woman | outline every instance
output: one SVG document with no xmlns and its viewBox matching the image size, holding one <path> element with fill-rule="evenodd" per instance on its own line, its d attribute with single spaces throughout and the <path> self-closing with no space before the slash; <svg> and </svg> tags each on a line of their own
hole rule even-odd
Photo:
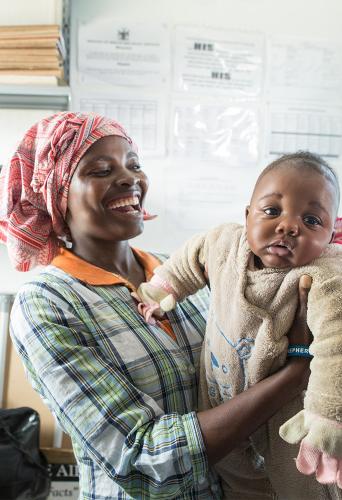
<svg viewBox="0 0 342 500">
<path fill-rule="evenodd" d="M 50 407 L 64 429 L 71 437 L 80 472 L 80 499 L 145 498 L 221 498 L 220 488 L 210 467 L 244 440 L 283 405 L 297 395 L 307 383 L 310 362 L 304 358 L 292 358 L 283 369 L 232 400 L 214 409 L 196 413 L 199 358 L 209 297 L 205 291 L 184 302 L 164 320 L 153 326 L 144 322 L 131 295 L 161 261 L 155 256 L 131 248 L 128 241 L 143 231 L 143 219 L 150 217 L 142 210 L 149 182 L 140 166 L 135 146 L 120 125 L 101 116 L 64 112 L 42 120 L 28 131 L 1 179 L 0 192 L 3 205 L 0 221 L 0 232 L 16 268 L 25 271 L 37 265 L 48 265 L 33 281 L 22 288 L 15 301 L 11 322 L 12 337 L 33 386 Z M 308 343 L 308 334 L 305 324 L 305 288 L 300 287 L 301 305 L 289 339 L 294 344 Z M 64 239 L 72 246 L 70 251 L 60 248 Z"/>
</svg>

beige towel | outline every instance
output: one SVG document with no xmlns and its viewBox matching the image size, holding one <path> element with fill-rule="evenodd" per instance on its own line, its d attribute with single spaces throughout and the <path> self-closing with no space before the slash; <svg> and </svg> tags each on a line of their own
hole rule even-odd
<svg viewBox="0 0 342 500">
<path fill-rule="evenodd" d="M 210 405 L 215 406 L 239 393 L 279 368 L 285 362 L 288 342 L 286 335 L 293 321 L 298 299 L 297 289 L 299 277 L 305 273 L 312 276 L 313 282 L 308 301 L 308 324 L 315 338 L 311 347 L 314 358 L 311 364 L 312 372 L 304 405 L 309 412 L 328 418 L 334 427 L 334 422 L 342 422 L 342 246 L 330 244 L 320 257 L 307 266 L 287 270 L 266 268 L 261 270 L 248 270 L 251 255 L 244 228 L 235 224 L 224 224 L 206 233 L 193 237 L 162 266 L 156 269 L 156 274 L 169 283 L 176 292 L 179 301 L 206 285 L 204 269 L 208 270 L 211 292 L 211 302 L 204 345 L 204 357 L 206 380 Z M 332 438 L 327 445 L 325 441 L 319 443 L 324 451 L 342 456 L 342 433 L 337 439 L 335 427 Z M 296 427 L 296 419 L 287 428 Z M 282 434 L 287 441 L 287 433 Z M 308 433 L 313 425 L 309 424 Z M 325 423 L 325 436 L 327 431 Z"/>
</svg>

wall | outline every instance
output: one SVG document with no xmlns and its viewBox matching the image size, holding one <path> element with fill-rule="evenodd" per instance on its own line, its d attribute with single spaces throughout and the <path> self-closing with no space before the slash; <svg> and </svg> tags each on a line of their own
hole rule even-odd
<svg viewBox="0 0 342 500">
<path fill-rule="evenodd" d="M 0 25 L 10 25 L 33 24 L 50 24 L 59 23 L 61 18 L 62 0 L 32 0 L 30 3 L 25 0 L 12 0 L 10 1 L 6 1 L 0 2 Z"/>
<path fill-rule="evenodd" d="M 30 3 L 25 0 L 12 0 L 8 1 L 0 2 L 0 25 L 41 24 L 49 24 L 60 23 L 62 18 L 62 0 L 34 0 Z M 0 109 L 0 128 L 1 136 L 0 159 L 0 165 L 6 163 L 15 149 L 16 144 L 22 137 L 25 131 L 34 123 L 50 112 L 43 110 L 6 110 Z M 0 244 L 0 293 L 15 293 L 22 284 L 33 276 L 36 273 L 20 273 L 13 270 L 8 257 L 6 248 Z"/>
<path fill-rule="evenodd" d="M 254 30 L 270 35 L 291 35 L 318 38 L 323 38 L 342 43 L 341 21 L 342 17 L 342 4 L 340 0 L 317 0 L 313 2 L 309 0 L 286 0 L 220 0 L 162 0 L 158 2 L 154 0 L 128 0 L 124 2 L 116 0 L 97 0 L 97 2 L 87 2 L 87 12 L 95 17 L 107 16 L 109 11 L 113 16 L 122 19 L 128 15 L 130 20 L 155 23 L 166 22 L 171 25 L 178 24 L 195 24 L 215 26 L 224 28 Z M 138 238 L 136 244 L 149 250 L 170 251 L 184 239 L 184 234 L 177 231 L 177 220 L 174 231 L 165 232 L 165 209 L 163 203 L 165 192 L 164 169 L 172 168 L 172 161 L 167 158 L 143 158 L 143 164 L 150 178 L 149 208 L 154 212 L 159 213 L 159 219 L 146 225 L 145 234 Z M 28 3 L 24 0 L 14 0 L 0 3 L 0 24 L 6 24 L 59 22 L 62 1 L 38 0 Z M 0 127 L 3 147 L 0 151 L 0 163 L 7 160 L 15 144 L 20 138 L 24 130 L 46 112 L 30 111 L 0 111 Z M 243 186 L 241 197 L 235 211 L 226 215 L 228 220 L 243 221 L 244 208 L 248 201 L 248 197 L 256 177 L 264 164 L 263 157 L 252 171 L 246 172 L 236 170 L 234 174 L 238 177 Z M 1 271 L 0 292 L 13 292 L 27 279 L 32 275 L 23 275 L 12 270 L 4 248 L 0 248 L 0 265 Z M 78 12 L 81 19 L 85 0 L 72 0 L 73 6 L 78 5 Z M 342 165 L 335 165 L 342 179 Z"/>
<path fill-rule="evenodd" d="M 8 341 L 7 346 L 4 386 L 4 392 L 1 396 L 3 408 L 9 408 L 21 406 L 28 406 L 35 409 L 39 412 L 42 424 L 40 445 L 44 447 L 53 445 L 55 426 L 54 420 L 50 412 L 38 395 L 27 381 L 22 364 L 18 358 L 12 343 Z M 23 0 L 12 0 L 8 2 L 0 2 L 0 24 L 6 25 L 25 24 L 47 24 L 60 23 L 62 0 L 34 0 L 30 2 Z M 46 115 L 47 111 L 29 110 L 0 110 L 0 129 L 1 135 L 0 164 L 6 163 L 15 149 L 15 145 L 21 138 L 24 132 L 36 121 Z M 0 293 L 15 293 L 20 285 L 32 277 L 35 273 L 18 273 L 12 269 L 5 246 L 0 245 Z M 63 439 L 63 446 L 70 447 L 69 440 Z"/>
</svg>

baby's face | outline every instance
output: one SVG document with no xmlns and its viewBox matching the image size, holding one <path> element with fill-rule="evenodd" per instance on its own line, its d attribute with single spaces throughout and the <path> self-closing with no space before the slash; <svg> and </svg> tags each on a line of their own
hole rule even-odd
<svg viewBox="0 0 342 500">
<path fill-rule="evenodd" d="M 319 256 L 332 239 L 335 215 L 335 194 L 333 185 L 319 173 L 305 168 L 301 169 L 292 167 L 271 170 L 261 178 L 253 194 L 250 206 L 246 210 L 247 239 L 252 251 L 260 260 L 261 267 L 291 268 L 306 265 Z"/>
</svg>

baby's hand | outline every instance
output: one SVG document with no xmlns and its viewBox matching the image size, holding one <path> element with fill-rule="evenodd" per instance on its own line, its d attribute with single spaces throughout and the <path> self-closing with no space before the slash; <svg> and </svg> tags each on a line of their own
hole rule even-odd
<svg viewBox="0 0 342 500">
<path fill-rule="evenodd" d="M 136 293 L 132 292 L 132 296 L 139 302 L 138 307 L 139 312 L 149 324 L 155 324 L 155 320 L 154 317 L 160 318 L 167 312 L 175 308 L 176 302 L 174 295 L 170 293 L 170 289 L 166 289 L 155 275 L 150 282 L 144 283 L 139 286 Z"/>
<path fill-rule="evenodd" d="M 303 439 L 301 442 L 299 453 L 296 460 L 297 469 L 302 473 L 306 475 L 310 475 L 315 473 L 317 481 L 324 484 L 336 483 L 340 489 L 342 486 L 342 458 L 335 457 L 327 454 L 313 447 Z"/>
<path fill-rule="evenodd" d="M 306 410 L 302 410 L 281 426 L 279 432 L 281 437 L 291 444 L 300 443 L 300 449 L 296 460 L 296 464 L 299 471 L 305 475 L 316 474 L 316 479 L 322 483 L 335 483 L 342 489 L 342 424 L 336 421 L 331 420 L 312 413 Z"/>
</svg>

